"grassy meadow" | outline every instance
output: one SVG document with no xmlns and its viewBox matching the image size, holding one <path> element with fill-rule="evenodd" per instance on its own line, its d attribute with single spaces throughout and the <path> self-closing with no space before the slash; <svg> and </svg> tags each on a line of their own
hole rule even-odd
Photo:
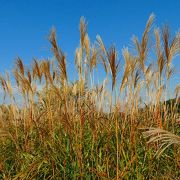
<svg viewBox="0 0 180 180">
<path fill-rule="evenodd" d="M 4 101 L 0 106 L 0 179 L 94 179 L 179 179 L 180 175 L 180 100 L 179 96 L 180 86 L 170 87 L 176 72 L 173 66 L 173 60 L 179 60 L 180 48 L 180 34 L 171 34 L 167 25 L 162 28 L 155 28 L 152 14 L 145 26 L 141 39 L 134 37 L 132 42 L 133 46 L 118 51 L 114 45 L 107 48 L 100 36 L 96 37 L 96 42 L 91 43 L 87 31 L 87 24 L 84 18 L 80 18 L 80 38 L 79 45 L 75 51 L 74 65 L 77 73 L 75 81 L 71 81 L 72 77 L 68 73 L 66 56 L 57 43 L 55 30 L 51 31 L 49 37 L 53 58 L 40 60 L 34 59 L 31 66 L 26 67 L 21 58 L 17 58 L 13 72 L 0 75 L 0 86 L 1 96 Z"/>
</svg>

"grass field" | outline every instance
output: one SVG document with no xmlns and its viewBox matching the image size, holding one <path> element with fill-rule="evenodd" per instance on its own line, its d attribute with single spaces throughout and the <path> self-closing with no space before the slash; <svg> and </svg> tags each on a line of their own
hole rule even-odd
<svg viewBox="0 0 180 180">
<path fill-rule="evenodd" d="M 56 34 L 53 29 L 48 37 L 52 46 L 53 60 L 49 59 L 39 60 L 34 59 L 31 67 L 26 67 L 21 59 L 17 58 L 13 73 L 13 77 L 7 73 L 0 77 L 0 88 L 4 91 L 0 95 L 9 101 L 0 105 L 0 179 L 126 179 L 178 179 L 180 175 L 180 113 L 179 99 L 180 85 L 175 88 L 173 100 L 167 101 L 172 93 L 171 81 L 173 76 L 176 72 L 173 68 L 172 63 L 173 59 L 180 54 L 180 34 L 171 35 L 167 25 L 160 29 L 152 27 L 154 15 L 151 15 L 146 25 L 140 41 L 134 36 L 133 41 L 133 48 L 123 48 L 122 53 L 117 51 L 114 45 L 107 49 L 99 35 L 95 43 L 91 43 L 87 33 L 87 24 L 83 17 L 80 21 L 80 42 L 75 52 L 75 65 L 77 72 L 77 80 L 72 82 L 66 66 L 66 56 L 58 46 L 56 39 Z"/>
</svg>

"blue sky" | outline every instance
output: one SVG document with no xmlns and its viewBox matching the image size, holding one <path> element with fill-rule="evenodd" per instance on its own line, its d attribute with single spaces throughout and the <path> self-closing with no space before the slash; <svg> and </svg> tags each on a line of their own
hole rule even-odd
<svg viewBox="0 0 180 180">
<path fill-rule="evenodd" d="M 19 56 L 23 59 L 26 65 L 30 64 L 32 62 L 32 58 L 46 58 L 51 56 L 49 43 L 47 39 L 49 33 L 52 26 L 55 26 L 57 30 L 58 40 L 60 46 L 64 52 L 66 52 L 68 60 L 68 66 L 70 69 L 74 61 L 74 52 L 79 43 L 79 32 L 78 28 L 79 24 L 79 20 L 81 16 L 85 17 L 88 23 L 88 30 L 91 41 L 95 40 L 97 33 L 101 36 L 105 44 L 108 46 L 114 42 L 120 52 L 124 46 L 128 46 L 132 44 L 131 40 L 133 35 L 140 37 L 144 29 L 147 20 L 151 13 L 154 13 L 156 17 L 155 24 L 162 26 L 164 23 L 169 24 L 172 32 L 177 32 L 180 27 L 180 0 L 108 0 L 31 0 L 0 0 L 0 74 L 6 70 L 9 70 L 13 67 L 16 57 Z M 176 59 L 175 66 L 179 65 Z"/>
</svg>

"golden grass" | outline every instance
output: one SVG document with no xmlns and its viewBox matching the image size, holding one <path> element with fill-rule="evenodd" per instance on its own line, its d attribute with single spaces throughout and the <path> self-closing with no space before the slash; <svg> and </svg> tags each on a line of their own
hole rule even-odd
<svg viewBox="0 0 180 180">
<path fill-rule="evenodd" d="M 87 31 L 87 23 L 83 17 L 80 21 L 80 43 L 75 52 L 75 64 L 78 73 L 76 82 L 70 82 L 70 75 L 67 74 L 66 57 L 64 53 L 57 44 L 55 30 L 50 31 L 49 40 L 52 46 L 51 50 L 55 58 L 54 62 L 48 59 L 40 60 L 34 59 L 31 68 L 26 68 L 22 60 L 18 57 L 13 72 L 13 77 L 8 75 L 0 76 L 0 86 L 5 97 L 9 99 L 9 105 L 5 103 L 0 106 L 0 179 L 7 179 L 129 179 L 157 179 L 162 178 L 175 179 L 179 177 L 180 160 L 179 155 L 179 84 L 175 90 L 175 99 L 171 102 L 163 102 L 168 99 L 170 81 L 173 74 L 172 61 L 180 52 L 180 35 L 170 36 L 170 30 L 165 26 L 162 31 L 152 28 L 154 15 L 151 15 L 147 23 L 140 42 L 136 37 L 133 41 L 136 48 L 132 51 L 127 48 L 123 49 L 121 63 L 115 45 L 108 48 L 104 45 L 103 40 L 98 36 L 95 44 L 91 44 Z M 11 78 L 15 79 L 16 85 L 11 83 Z M 152 62 L 150 56 L 154 54 L 155 58 Z M 105 74 L 104 78 L 99 78 L 101 74 Z M 149 40 L 153 35 L 154 41 Z M 21 97 L 21 104 L 17 102 Z M 14 92 L 14 86 L 18 89 Z"/>
</svg>

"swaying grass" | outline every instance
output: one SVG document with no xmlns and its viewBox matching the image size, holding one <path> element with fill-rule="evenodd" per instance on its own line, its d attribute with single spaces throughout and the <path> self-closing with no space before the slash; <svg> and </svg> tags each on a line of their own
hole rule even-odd
<svg viewBox="0 0 180 180">
<path fill-rule="evenodd" d="M 0 86 L 3 91 L 3 96 L 8 99 L 8 103 L 1 104 L 0 109 L 0 179 L 174 179 L 178 179 L 180 175 L 180 157 L 179 88 L 179 84 L 175 90 L 175 99 L 171 101 L 165 101 L 170 98 L 169 93 L 170 89 L 169 85 L 174 71 L 172 64 L 173 59 L 180 54 L 180 36 L 176 33 L 172 38 L 167 25 L 161 30 L 151 27 L 155 16 L 151 15 L 146 25 L 144 32 L 140 41 L 135 37 L 133 41 L 134 49 L 122 49 L 122 60 L 114 45 L 107 49 L 99 35 L 97 41 L 92 44 L 87 33 L 87 23 L 83 17 L 80 21 L 80 43 L 75 52 L 75 65 L 77 69 L 76 81 L 71 82 L 67 72 L 65 53 L 60 49 L 56 40 L 55 30 L 51 31 L 49 38 L 55 60 L 46 59 L 40 60 L 34 59 L 31 68 L 26 68 L 22 60 L 18 56 L 13 72 L 13 77 L 8 74 L 0 77 Z M 12 86 L 11 80 L 16 80 Z M 103 74 L 105 78 L 98 78 Z"/>
</svg>

